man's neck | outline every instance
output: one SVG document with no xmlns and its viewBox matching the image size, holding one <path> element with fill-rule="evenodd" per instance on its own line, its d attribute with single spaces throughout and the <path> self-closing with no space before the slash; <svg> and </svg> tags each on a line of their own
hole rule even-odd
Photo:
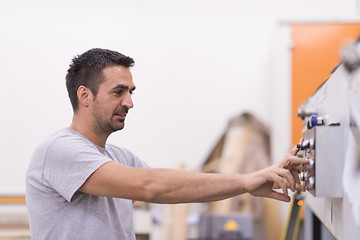
<svg viewBox="0 0 360 240">
<path fill-rule="evenodd" d="M 70 127 L 77 132 L 81 134 L 97 145 L 101 147 L 105 147 L 106 142 L 109 135 L 110 134 L 104 133 L 99 133 L 95 132 L 92 126 L 89 126 L 89 122 L 88 121 L 84 122 L 75 116 L 74 116 Z"/>
</svg>

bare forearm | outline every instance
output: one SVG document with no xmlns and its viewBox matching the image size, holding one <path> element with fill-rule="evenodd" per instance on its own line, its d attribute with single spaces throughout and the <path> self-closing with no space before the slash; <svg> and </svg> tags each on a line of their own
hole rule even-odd
<svg viewBox="0 0 360 240">
<path fill-rule="evenodd" d="M 105 164 L 92 174 L 85 183 L 79 190 L 85 193 L 101 196 L 117 197 L 156 203 L 175 203 L 198 202 L 214 201 L 237 195 L 245 192 L 243 176 L 238 175 L 212 174 L 169 169 L 141 169 L 129 167 L 112 162 Z"/>
<path fill-rule="evenodd" d="M 192 172 L 168 169 L 150 169 L 147 176 L 149 180 L 148 188 L 151 193 L 148 201 L 156 203 L 175 203 L 198 202 L 216 201 L 237 195 L 245 192 L 243 175 L 234 175 L 216 174 Z"/>
</svg>

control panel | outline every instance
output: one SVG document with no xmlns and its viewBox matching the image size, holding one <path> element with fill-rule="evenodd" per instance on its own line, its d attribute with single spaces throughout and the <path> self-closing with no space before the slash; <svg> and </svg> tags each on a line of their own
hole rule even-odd
<svg viewBox="0 0 360 240">
<path fill-rule="evenodd" d="M 309 159 L 309 164 L 303 166 L 303 170 L 300 175 L 300 179 L 307 190 L 314 196 L 319 197 L 339 198 L 343 197 L 342 180 L 343 165 L 342 146 L 343 143 L 342 138 L 343 132 L 339 124 L 326 125 L 325 118 L 319 117 L 316 115 L 312 115 L 305 118 L 306 124 L 303 133 L 303 137 L 301 141 L 297 146 L 299 150 L 297 156 Z"/>
</svg>

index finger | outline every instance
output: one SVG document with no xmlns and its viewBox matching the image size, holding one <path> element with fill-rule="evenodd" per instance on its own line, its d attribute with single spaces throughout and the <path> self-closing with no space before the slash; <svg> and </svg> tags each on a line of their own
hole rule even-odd
<svg viewBox="0 0 360 240">
<path fill-rule="evenodd" d="M 290 164 L 307 164 L 309 163 L 309 159 L 305 158 L 301 158 L 294 156 L 290 156 L 286 159 L 288 160 Z"/>
<path fill-rule="evenodd" d="M 297 146 L 295 146 L 290 149 L 290 154 L 292 155 L 296 155 L 296 153 L 297 153 L 299 149 L 298 150 Z"/>
</svg>

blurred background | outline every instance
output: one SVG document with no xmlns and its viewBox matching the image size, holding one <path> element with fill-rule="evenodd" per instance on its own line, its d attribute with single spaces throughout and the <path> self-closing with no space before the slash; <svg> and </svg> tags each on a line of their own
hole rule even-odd
<svg viewBox="0 0 360 240">
<path fill-rule="evenodd" d="M 283 157 L 300 136 L 293 136 L 293 112 L 310 94 L 298 98 L 294 107 L 293 70 L 293 60 L 295 45 L 294 28 L 303 26 L 351 24 L 360 23 L 360 0 L 256 0 L 250 1 L 236 0 L 195 0 L 171 1 L 159 0 L 143 1 L 139 0 L 127 1 L 118 0 L 88 1 L 2 0 L 0 4 L 0 122 L 0 197 L 2 201 L 0 205 L 0 239 L 29 239 L 24 198 L 25 190 L 25 172 L 33 150 L 46 136 L 59 129 L 69 126 L 72 118 L 72 110 L 65 86 L 65 74 L 72 58 L 92 48 L 106 48 L 118 51 L 135 59 L 135 65 L 132 71 L 137 88 L 133 98 L 135 107 L 129 112 L 124 130 L 111 135 L 109 142 L 125 147 L 154 167 L 184 168 L 199 171 L 228 171 L 230 165 L 216 160 L 220 155 L 233 151 L 256 165 L 244 167 L 237 166 L 238 172 L 251 171 L 276 161 Z M 174 234 L 174 206 L 150 206 L 140 203 L 135 208 L 135 226 L 139 239 L 174 239 L 181 233 Z M 176 223 L 176 228 L 190 239 L 199 237 L 200 212 L 207 211 L 213 207 L 195 204 L 184 206 L 188 215 L 176 218 L 182 223 Z M 339 52 L 346 41 L 356 38 L 360 29 L 357 24 L 350 34 L 341 35 L 336 44 L 331 49 L 334 53 L 332 57 L 323 55 L 321 59 L 330 61 L 322 72 L 319 82 L 325 79 L 331 70 L 340 60 Z M 228 144 L 230 138 L 248 143 L 250 138 L 244 138 L 244 132 L 256 132 L 261 139 L 259 145 L 253 145 L 253 150 L 244 155 L 245 145 Z M 276 232 L 281 232 L 287 216 L 289 204 L 277 204 L 278 209 L 269 216 L 276 216 L 278 223 Z M 313 32 L 304 32 L 299 41 L 312 41 Z M 328 42 L 331 36 L 320 34 L 320 43 Z M 242 206 L 253 206 L 253 199 L 245 200 Z M 244 210 L 259 220 L 262 214 Z M 263 149 L 263 156 L 252 157 L 258 149 Z M 234 212 L 233 208 L 227 207 L 223 212 Z M 311 51 L 303 59 L 312 59 Z M 309 87 L 308 92 L 314 92 L 317 87 Z M 271 238 L 265 234 L 257 239 Z"/>
</svg>

